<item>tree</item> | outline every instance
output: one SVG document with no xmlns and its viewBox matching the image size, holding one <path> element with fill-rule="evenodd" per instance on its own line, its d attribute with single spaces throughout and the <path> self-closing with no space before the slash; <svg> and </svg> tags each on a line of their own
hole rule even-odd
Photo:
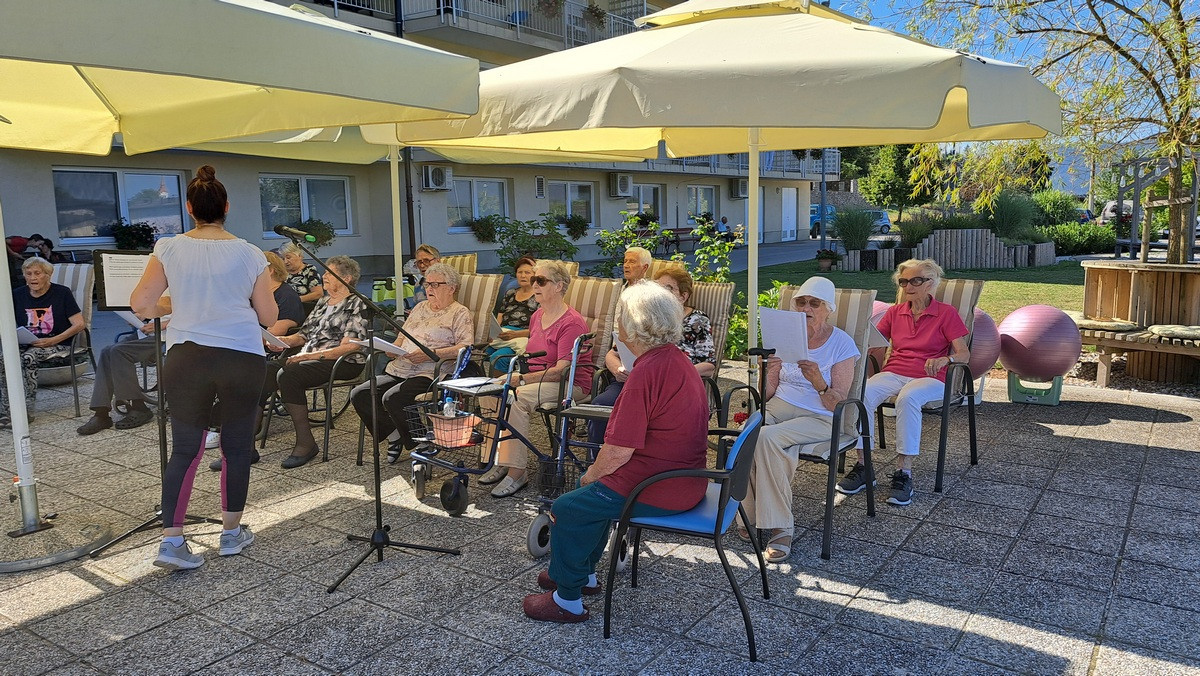
<svg viewBox="0 0 1200 676">
<path fill-rule="evenodd" d="M 908 157 L 912 149 L 912 145 L 892 145 L 881 147 L 868 168 L 866 177 L 860 181 L 860 191 L 869 202 L 883 206 L 897 208 L 899 221 L 903 219 L 903 209 L 911 203 L 910 168 Z"/>
<path fill-rule="evenodd" d="M 1065 140 L 1094 154 L 1131 142 L 1151 141 L 1156 156 L 1176 160 L 1168 176 L 1170 239 L 1167 262 L 1182 263 L 1186 210 L 1183 172 L 1185 151 L 1195 148 L 1200 137 L 1200 99 L 1197 95 L 1198 75 L 1200 3 L 1177 0 L 1141 0 L 1134 4 L 1119 0 L 932 0 L 891 0 L 892 7 L 907 23 L 902 29 L 948 47 L 985 50 L 1015 61 L 1029 63 L 1034 74 L 1056 90 L 1063 100 Z"/>
</svg>

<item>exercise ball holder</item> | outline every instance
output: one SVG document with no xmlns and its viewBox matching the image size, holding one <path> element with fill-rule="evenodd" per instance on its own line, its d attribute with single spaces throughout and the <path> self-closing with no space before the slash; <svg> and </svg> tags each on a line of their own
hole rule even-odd
<svg viewBox="0 0 1200 676">
<path fill-rule="evenodd" d="M 1052 406 L 1057 406 L 1060 402 L 1063 380 L 1063 376 L 1055 376 L 1049 383 L 1049 387 L 1043 385 L 1048 381 L 1024 380 L 1016 373 L 1008 371 L 1007 386 L 1009 400 L 1014 403 L 1022 403 Z"/>
</svg>

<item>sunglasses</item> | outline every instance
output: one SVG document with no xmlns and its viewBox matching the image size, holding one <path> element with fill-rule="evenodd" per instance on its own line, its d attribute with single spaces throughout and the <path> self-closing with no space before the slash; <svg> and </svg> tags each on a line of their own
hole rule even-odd
<svg viewBox="0 0 1200 676">
<path fill-rule="evenodd" d="M 911 284 L 915 286 L 920 286 L 931 280 L 930 278 L 918 277 L 914 277 L 910 279 L 901 278 L 897 280 L 900 287 L 905 287 Z"/>
<path fill-rule="evenodd" d="M 449 282 L 433 282 L 427 281 L 423 284 L 426 288 L 435 290 L 445 286 L 449 286 Z"/>
<path fill-rule="evenodd" d="M 541 286 L 549 284 L 552 280 L 546 277 L 538 275 L 535 275 L 530 278 L 530 284 Z"/>
<path fill-rule="evenodd" d="M 821 299 L 815 298 L 810 298 L 806 301 L 799 297 L 793 299 L 793 306 L 799 308 L 807 307 L 813 309 L 818 309 L 822 307 L 824 303 Z"/>
</svg>

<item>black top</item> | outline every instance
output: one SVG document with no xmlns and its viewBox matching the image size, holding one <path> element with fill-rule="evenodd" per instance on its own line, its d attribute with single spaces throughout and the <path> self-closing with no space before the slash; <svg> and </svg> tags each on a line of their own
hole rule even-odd
<svg viewBox="0 0 1200 676">
<path fill-rule="evenodd" d="M 24 326 L 40 338 L 56 336 L 70 327 L 69 318 L 81 312 L 71 290 L 67 286 L 51 283 L 46 293 L 37 298 L 33 297 L 27 285 L 13 290 L 14 313 L 17 327 Z"/>
</svg>

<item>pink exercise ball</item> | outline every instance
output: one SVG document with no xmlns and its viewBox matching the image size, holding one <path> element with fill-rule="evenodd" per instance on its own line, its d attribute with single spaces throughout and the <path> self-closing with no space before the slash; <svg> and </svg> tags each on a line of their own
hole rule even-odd
<svg viewBox="0 0 1200 676">
<path fill-rule="evenodd" d="M 1057 308 L 1044 305 L 1033 305 L 1019 308 L 1009 315 L 998 327 L 1001 338 L 1000 361 L 1005 368 L 1019 376 L 1033 380 L 1048 381 L 1068 373 L 1079 359 L 1082 343 L 1078 329 L 1070 317 Z"/>
<path fill-rule="evenodd" d="M 971 357 L 968 363 L 972 374 L 977 379 L 993 367 L 1000 356 L 1001 350 L 1001 340 L 999 331 L 993 319 L 985 312 L 977 308 L 974 311 L 974 322 L 973 333 L 970 346 Z"/>
<path fill-rule="evenodd" d="M 877 326 L 884 314 L 893 304 L 877 300 L 873 302 L 873 307 L 871 321 L 872 326 Z M 885 362 L 887 354 L 887 347 L 868 348 L 868 356 L 874 356 L 881 369 Z M 868 361 L 867 370 L 867 377 L 869 377 L 877 372 L 872 362 Z"/>
</svg>

